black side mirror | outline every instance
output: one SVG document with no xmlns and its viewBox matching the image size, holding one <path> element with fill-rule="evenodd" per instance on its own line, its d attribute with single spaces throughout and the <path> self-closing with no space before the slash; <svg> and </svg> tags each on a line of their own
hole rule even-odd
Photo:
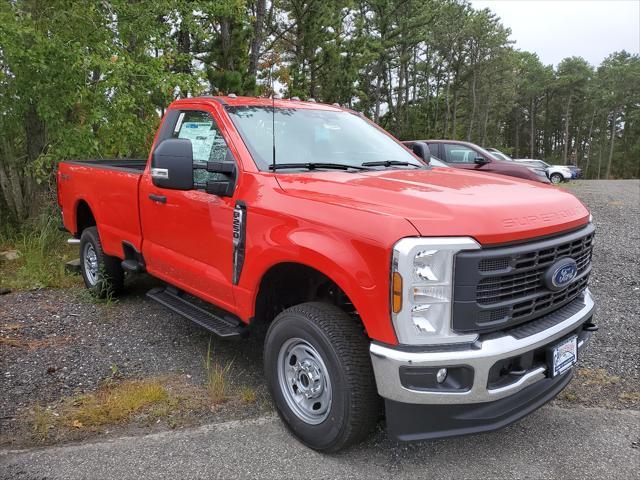
<svg viewBox="0 0 640 480">
<path fill-rule="evenodd" d="M 152 158 L 151 173 L 153 185 L 162 188 L 181 190 L 189 190 L 193 189 L 193 155 L 191 141 L 187 139 L 166 139 L 159 144 L 155 149 Z"/>
<path fill-rule="evenodd" d="M 220 196 L 232 197 L 235 187 L 236 167 L 234 158 L 229 148 L 227 148 L 224 162 L 207 162 L 206 164 L 194 165 L 195 168 L 201 168 L 206 170 L 211 173 L 221 174 L 214 180 L 209 180 L 203 184 L 197 184 L 195 188 L 202 188 L 208 193 Z"/>
<path fill-rule="evenodd" d="M 429 147 L 427 143 L 423 142 L 415 142 L 412 146 L 412 151 L 420 158 L 428 164 L 430 163 L 431 156 Z"/>
<path fill-rule="evenodd" d="M 479 156 L 474 159 L 474 163 L 480 166 L 491 162 L 491 160 L 480 156 Z"/>
</svg>

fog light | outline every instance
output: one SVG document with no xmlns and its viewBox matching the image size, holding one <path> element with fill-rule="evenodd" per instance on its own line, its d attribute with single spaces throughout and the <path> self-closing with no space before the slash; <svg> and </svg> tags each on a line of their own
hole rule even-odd
<svg viewBox="0 0 640 480">
<path fill-rule="evenodd" d="M 436 379 L 438 383 L 443 383 L 445 380 L 447 376 L 447 372 L 448 373 L 446 368 L 441 368 L 443 369 L 439 369 L 436 375 Z"/>
</svg>

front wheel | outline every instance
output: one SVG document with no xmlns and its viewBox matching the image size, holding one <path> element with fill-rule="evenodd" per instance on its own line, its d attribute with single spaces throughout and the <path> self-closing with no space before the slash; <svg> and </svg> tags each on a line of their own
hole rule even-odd
<svg viewBox="0 0 640 480">
<path fill-rule="evenodd" d="M 563 177 L 561 174 L 557 173 L 553 173 L 550 177 L 550 180 L 552 184 L 558 184 L 562 182 L 563 181 Z"/>
<path fill-rule="evenodd" d="M 335 306 L 322 303 L 305 303 L 285 310 L 272 322 L 265 339 L 264 360 L 267 383 L 279 414 L 291 432 L 312 449 L 327 452 L 335 452 L 364 439 L 376 425 L 380 411 L 380 398 L 377 393 L 368 347 L 369 343 L 359 322 Z"/>
</svg>

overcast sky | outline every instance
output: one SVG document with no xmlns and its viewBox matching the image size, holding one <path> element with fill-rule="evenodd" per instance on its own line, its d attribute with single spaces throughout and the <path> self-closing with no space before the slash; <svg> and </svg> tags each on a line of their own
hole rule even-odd
<svg viewBox="0 0 640 480">
<path fill-rule="evenodd" d="M 470 0 L 475 9 L 489 8 L 500 17 L 503 24 L 511 29 L 516 48 L 536 53 L 544 64 L 556 65 L 564 58 L 570 56 L 581 56 L 594 66 L 598 66 L 604 58 L 614 51 L 626 50 L 633 53 L 640 53 L 640 0 Z"/>
</svg>

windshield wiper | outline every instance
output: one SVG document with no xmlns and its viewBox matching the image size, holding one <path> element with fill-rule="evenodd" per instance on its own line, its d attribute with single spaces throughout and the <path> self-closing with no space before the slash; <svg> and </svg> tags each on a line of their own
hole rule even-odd
<svg viewBox="0 0 640 480">
<path fill-rule="evenodd" d="M 335 169 L 346 170 L 351 169 L 364 170 L 368 170 L 364 164 L 364 166 L 335 163 L 312 162 L 308 163 L 289 163 L 273 164 L 269 165 L 269 170 L 286 169 L 294 169 L 296 168 L 312 170 L 317 169 Z"/>
<path fill-rule="evenodd" d="M 365 162 L 361 164 L 365 167 L 376 166 L 383 166 L 387 167 L 394 166 L 413 166 L 417 168 L 423 168 L 423 166 L 408 162 L 404 161 L 390 160 L 386 160 L 382 161 L 375 161 Z"/>
</svg>

